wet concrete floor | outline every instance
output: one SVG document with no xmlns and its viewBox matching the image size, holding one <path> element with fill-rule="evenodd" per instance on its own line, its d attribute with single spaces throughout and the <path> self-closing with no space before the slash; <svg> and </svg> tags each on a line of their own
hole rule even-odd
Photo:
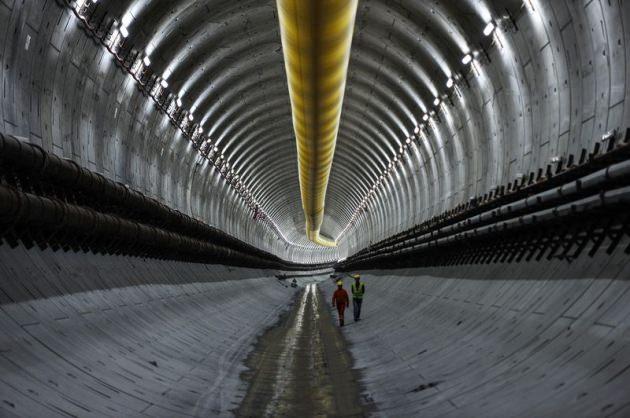
<svg viewBox="0 0 630 418">
<path fill-rule="evenodd" d="M 235 414 L 240 417 L 276 417 L 280 416 L 295 417 L 310 417 L 333 416 L 359 417 L 367 415 L 367 411 L 360 401 L 360 388 L 344 338 L 328 310 L 316 285 L 310 283 L 300 294 L 292 310 L 281 318 L 278 324 L 266 332 L 259 340 L 255 349 L 246 362 L 249 369 L 242 377 L 248 382 L 249 387 L 245 397 Z"/>
</svg>

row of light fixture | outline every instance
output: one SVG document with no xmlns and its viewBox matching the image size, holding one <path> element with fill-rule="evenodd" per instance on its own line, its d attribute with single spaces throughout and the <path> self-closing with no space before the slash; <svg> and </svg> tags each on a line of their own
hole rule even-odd
<svg viewBox="0 0 630 418">
<path fill-rule="evenodd" d="M 436 96 L 432 102 L 434 109 L 427 110 L 422 116 L 422 123 L 414 125 L 413 135 L 407 137 L 404 142 L 399 148 L 399 152 L 389 163 L 369 190 L 353 213 L 347 226 L 342 230 L 337 239 L 341 238 L 349 227 L 355 224 L 360 215 L 375 198 L 379 187 L 382 188 L 385 182 L 395 171 L 397 165 L 401 165 L 405 157 L 405 151 L 410 151 L 412 146 L 412 137 L 420 142 L 421 136 L 421 131 L 426 130 L 426 125 L 430 123 L 439 112 L 443 99 L 450 97 L 449 93 Z M 466 66 L 473 64 L 478 51 L 469 51 L 463 55 L 460 63 Z M 466 77 L 458 74 L 453 74 L 446 80 L 446 88 L 450 90 L 460 81 Z M 492 35 L 497 28 L 495 21 L 491 20 L 486 23 L 482 32 L 485 37 Z"/>
<path fill-rule="evenodd" d="M 219 173 L 244 201 L 253 212 L 254 219 L 261 221 L 269 226 L 285 243 L 289 243 L 277 226 L 266 214 L 250 191 L 233 169 L 217 145 L 213 145 L 211 137 L 202 135 L 204 131 L 201 124 L 193 124 L 194 118 L 195 106 L 188 110 L 184 109 L 180 93 L 174 98 L 168 90 L 169 84 L 168 80 L 173 72 L 168 68 L 162 75 L 155 78 L 153 84 L 150 83 L 152 73 L 149 68 L 151 64 L 150 51 L 146 51 L 142 57 L 136 56 L 132 64 L 126 66 L 123 58 L 119 57 L 117 53 L 124 44 L 129 35 L 129 29 L 132 19 L 131 14 L 126 14 L 119 22 L 115 20 L 108 31 L 101 39 L 103 43 L 133 77 L 138 82 L 142 85 L 159 107 L 164 110 L 170 119 L 195 146 L 203 157 L 212 163 Z M 83 23 L 90 28 L 88 20 L 90 14 L 94 12 L 94 7 L 99 0 L 77 0 L 70 3 L 73 10 Z"/>
</svg>

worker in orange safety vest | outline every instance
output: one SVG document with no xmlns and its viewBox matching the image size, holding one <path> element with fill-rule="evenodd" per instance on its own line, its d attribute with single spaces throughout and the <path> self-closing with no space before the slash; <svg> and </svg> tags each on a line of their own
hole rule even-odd
<svg viewBox="0 0 630 418">
<path fill-rule="evenodd" d="M 344 312 L 346 307 L 349 306 L 349 298 L 348 294 L 344 288 L 343 290 L 343 283 L 341 280 L 337 282 L 338 289 L 334 293 L 332 299 L 332 306 L 337 308 L 338 313 L 339 317 L 339 323 L 340 327 L 344 327 Z"/>
</svg>

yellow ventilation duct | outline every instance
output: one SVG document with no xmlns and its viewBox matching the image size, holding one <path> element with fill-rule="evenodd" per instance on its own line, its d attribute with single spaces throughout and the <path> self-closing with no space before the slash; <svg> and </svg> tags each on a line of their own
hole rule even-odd
<svg viewBox="0 0 630 418">
<path fill-rule="evenodd" d="M 302 203 L 306 219 L 306 232 L 309 239 L 319 245 L 336 246 L 335 242 L 320 237 L 320 229 L 323 219 L 326 191 L 334 153 L 345 87 L 346 77 L 358 0 L 277 0 L 283 49 L 292 108 L 293 122 L 297 143 L 299 173 Z"/>
</svg>

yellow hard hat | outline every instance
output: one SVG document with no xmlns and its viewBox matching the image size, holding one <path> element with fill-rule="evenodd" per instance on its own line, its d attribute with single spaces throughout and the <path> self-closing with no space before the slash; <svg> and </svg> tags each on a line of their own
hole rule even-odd
<svg viewBox="0 0 630 418">
<path fill-rule="evenodd" d="M 338 282 L 337 280 L 337 285 L 340 286 L 344 285 L 343 284 L 343 283 L 340 279 Z"/>
<path fill-rule="evenodd" d="M 360 278 L 360 274 L 354 274 L 352 277 L 356 279 L 359 278 Z"/>
</svg>

